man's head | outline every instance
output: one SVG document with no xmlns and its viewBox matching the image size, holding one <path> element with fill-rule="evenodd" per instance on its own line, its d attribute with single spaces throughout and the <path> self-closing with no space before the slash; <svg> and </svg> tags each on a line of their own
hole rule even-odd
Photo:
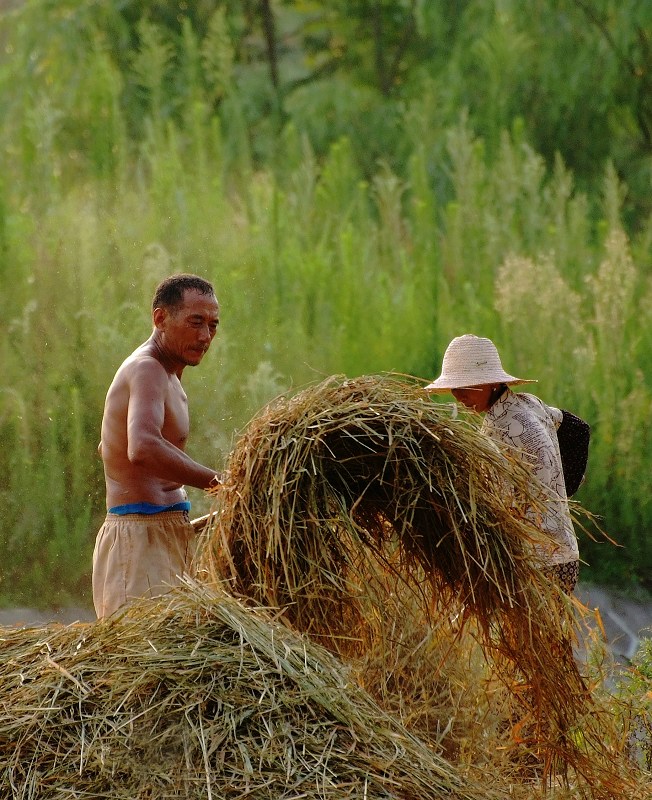
<svg viewBox="0 0 652 800">
<path fill-rule="evenodd" d="M 219 307 L 212 285 L 207 281 L 195 275 L 179 274 L 165 279 L 158 287 L 154 296 L 152 314 L 155 331 L 154 335 L 162 354 L 180 375 L 185 366 L 195 366 L 199 364 L 215 336 L 219 322 Z"/>
<path fill-rule="evenodd" d="M 174 310 L 183 304 L 184 294 L 187 290 L 195 290 L 203 295 L 215 295 L 213 286 L 206 280 L 196 275 L 185 273 L 181 273 L 169 277 L 163 280 L 158 286 L 155 292 L 152 303 L 152 312 L 158 307 Z"/>
</svg>

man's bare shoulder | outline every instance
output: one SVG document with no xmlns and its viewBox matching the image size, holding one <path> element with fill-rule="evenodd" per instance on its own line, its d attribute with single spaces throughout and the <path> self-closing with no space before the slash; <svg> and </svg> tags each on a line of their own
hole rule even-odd
<svg viewBox="0 0 652 800">
<path fill-rule="evenodd" d="M 117 370 L 107 391 L 105 405 L 105 414 L 122 413 L 121 409 L 125 409 L 134 397 L 146 395 L 152 397 L 164 396 L 167 390 L 168 376 L 164 368 L 154 355 L 140 347 L 125 359 Z"/>
<path fill-rule="evenodd" d="M 116 372 L 113 383 L 115 385 L 129 384 L 133 382 L 150 381 L 162 382 L 167 379 L 168 375 L 164 367 L 154 351 L 146 343 L 138 348 L 125 359 Z"/>
</svg>

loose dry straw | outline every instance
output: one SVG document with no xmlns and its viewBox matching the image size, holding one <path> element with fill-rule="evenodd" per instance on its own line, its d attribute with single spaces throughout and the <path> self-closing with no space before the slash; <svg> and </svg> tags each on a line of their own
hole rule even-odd
<svg viewBox="0 0 652 800">
<path fill-rule="evenodd" d="M 91 625 L 3 631 L 0 639 L 3 669 L 0 714 L 0 796 L 18 798 L 57 797 L 156 798 L 254 798 L 264 800 L 368 798 L 372 800 L 498 800 L 499 792 L 474 787 L 433 751 L 382 710 L 351 679 L 345 668 L 329 653 L 277 623 L 262 611 L 246 608 L 226 594 L 192 583 L 158 601 L 139 601 L 124 616 Z"/>
<path fill-rule="evenodd" d="M 215 582 L 225 581 L 232 592 L 260 604 L 281 609 L 287 622 L 345 657 L 366 652 L 382 632 L 385 590 L 397 576 L 421 598 L 423 613 L 438 621 L 460 611 L 477 621 L 484 646 L 532 720 L 534 739 L 541 744 L 547 773 L 570 764 L 610 798 L 613 778 L 600 733 L 592 734 L 590 695 L 572 657 L 570 607 L 537 568 L 532 547 L 542 536 L 526 515 L 526 508 L 536 507 L 529 474 L 464 419 L 456 419 L 448 407 L 432 403 L 416 382 L 393 375 L 349 380 L 330 379 L 289 398 L 279 398 L 248 425 L 232 453 L 203 556 L 203 571 Z M 583 726 L 582 747 L 569 732 Z"/>
<path fill-rule="evenodd" d="M 212 533 L 212 546 L 206 565 L 218 577 L 229 576 L 236 590 L 273 606 L 290 607 L 287 614 L 304 630 L 317 630 L 325 623 L 329 637 L 339 614 L 355 612 L 355 595 L 364 582 L 357 573 L 372 551 L 375 559 L 396 567 L 409 579 L 429 580 L 433 597 L 447 602 L 463 594 L 465 602 L 493 617 L 496 608 L 522 603 L 522 587 L 531 574 L 531 541 L 541 534 L 519 514 L 503 491 L 506 481 L 527 492 L 528 476 L 517 463 L 507 464 L 495 446 L 464 421 L 453 419 L 448 409 L 431 403 L 416 385 L 392 379 L 366 378 L 342 383 L 330 380 L 270 407 L 248 426 L 230 457 L 225 486 L 220 490 L 218 519 Z"/>
</svg>

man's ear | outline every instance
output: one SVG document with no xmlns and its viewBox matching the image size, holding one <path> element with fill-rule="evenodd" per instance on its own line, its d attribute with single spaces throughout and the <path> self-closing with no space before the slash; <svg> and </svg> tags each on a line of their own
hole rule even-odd
<svg viewBox="0 0 652 800">
<path fill-rule="evenodd" d="M 152 315 L 153 323 L 154 327 L 159 328 L 163 327 L 165 321 L 167 317 L 167 309 L 160 307 L 158 307 L 153 310 Z"/>
</svg>

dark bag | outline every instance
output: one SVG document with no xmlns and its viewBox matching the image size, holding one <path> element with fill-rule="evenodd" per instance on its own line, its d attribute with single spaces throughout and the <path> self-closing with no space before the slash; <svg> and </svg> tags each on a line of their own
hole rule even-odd
<svg viewBox="0 0 652 800">
<path fill-rule="evenodd" d="M 583 480 L 586 470 L 588 459 L 589 443 L 591 431 L 589 424 L 579 417 L 566 410 L 562 409 L 563 420 L 557 430 L 558 439 L 567 496 L 571 497 L 577 492 Z"/>
</svg>

